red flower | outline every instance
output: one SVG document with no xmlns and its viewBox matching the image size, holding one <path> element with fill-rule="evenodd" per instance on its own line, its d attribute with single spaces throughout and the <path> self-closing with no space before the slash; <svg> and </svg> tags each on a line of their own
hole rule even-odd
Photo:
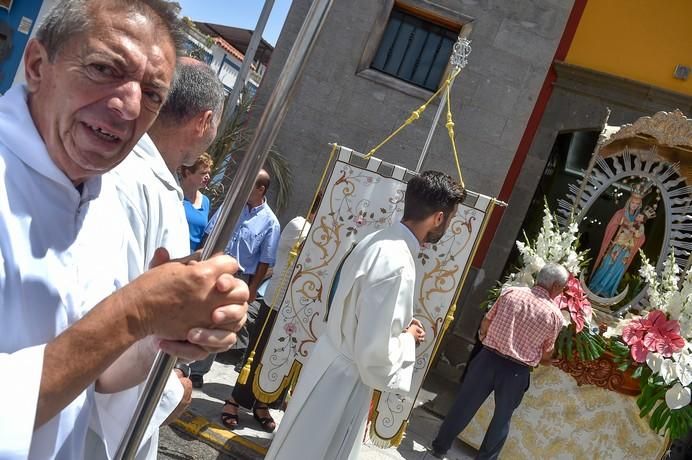
<svg viewBox="0 0 692 460">
<path fill-rule="evenodd" d="M 583 289 L 579 280 L 570 274 L 569 278 L 564 290 L 559 299 L 560 308 L 568 310 L 572 321 L 575 325 L 576 332 L 579 333 L 583 328 L 587 318 L 591 318 L 592 312 L 591 305 Z"/>
</svg>

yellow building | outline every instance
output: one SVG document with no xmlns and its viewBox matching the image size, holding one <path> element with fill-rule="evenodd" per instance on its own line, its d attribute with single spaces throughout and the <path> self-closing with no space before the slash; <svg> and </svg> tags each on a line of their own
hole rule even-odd
<svg viewBox="0 0 692 460">
<path fill-rule="evenodd" d="M 692 95 L 692 75 L 688 75 L 686 80 L 674 77 L 676 67 L 692 68 L 692 3 L 688 0 L 592 0 L 587 2 L 565 61 L 570 64 L 605 73 L 687 95 Z"/>
</svg>

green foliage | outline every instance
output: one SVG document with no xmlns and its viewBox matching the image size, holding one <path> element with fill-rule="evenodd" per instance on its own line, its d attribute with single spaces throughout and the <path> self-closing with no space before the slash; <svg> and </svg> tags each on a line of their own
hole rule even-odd
<svg viewBox="0 0 692 460">
<path fill-rule="evenodd" d="M 688 405 L 679 409 L 670 409 L 666 403 L 665 399 L 665 395 L 669 387 L 664 381 L 661 376 L 653 374 L 647 367 L 640 379 L 642 391 L 637 400 L 637 404 L 640 410 L 640 417 L 644 417 L 649 416 L 649 426 L 658 433 L 670 436 L 671 439 L 677 439 L 686 435 L 692 427 L 692 406 Z"/>
<path fill-rule="evenodd" d="M 240 102 L 235 112 L 224 126 L 220 127 L 215 141 L 207 151 L 214 161 L 214 166 L 210 174 L 211 179 L 207 187 L 202 192 L 210 198 L 212 209 L 216 209 L 223 200 L 227 188 L 254 135 L 254 130 L 247 126 L 249 112 L 252 106 L 252 99 L 243 91 Z M 271 145 L 265 167 L 272 176 L 272 184 L 277 184 L 276 211 L 283 209 L 288 203 L 292 187 L 292 174 L 288 160 L 279 152 L 276 146 Z"/>
<path fill-rule="evenodd" d="M 499 297 L 502 289 L 502 284 L 498 281 L 495 287 L 491 288 L 488 293 L 486 300 L 481 304 L 481 309 L 484 311 L 489 311 Z"/>
<path fill-rule="evenodd" d="M 597 359 L 602 355 L 606 348 L 606 342 L 600 334 L 595 334 L 586 327 L 576 334 L 575 326 L 572 322 L 569 326 L 563 328 L 558 336 L 556 343 L 557 358 L 562 359 L 573 360 L 576 356 L 582 361 L 591 361 Z"/>
</svg>

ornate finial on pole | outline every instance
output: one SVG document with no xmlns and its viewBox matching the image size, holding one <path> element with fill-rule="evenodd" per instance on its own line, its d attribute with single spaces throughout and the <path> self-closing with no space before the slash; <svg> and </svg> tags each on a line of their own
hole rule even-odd
<svg viewBox="0 0 692 460">
<path fill-rule="evenodd" d="M 427 155 L 433 135 L 442 112 L 445 106 L 452 81 L 468 63 L 468 57 L 471 52 L 471 41 L 463 36 L 459 36 L 453 47 L 452 53 L 449 61 L 451 66 L 446 84 L 445 92 L 441 99 L 438 109 L 433 119 L 433 122 L 420 155 L 415 171 L 420 172 L 423 163 Z"/>
<path fill-rule="evenodd" d="M 468 61 L 468 57 L 470 54 L 472 49 L 471 46 L 471 41 L 465 37 L 459 36 L 458 41 L 454 44 L 452 54 L 450 60 L 450 64 L 458 71 L 462 69 L 467 65 Z"/>
</svg>

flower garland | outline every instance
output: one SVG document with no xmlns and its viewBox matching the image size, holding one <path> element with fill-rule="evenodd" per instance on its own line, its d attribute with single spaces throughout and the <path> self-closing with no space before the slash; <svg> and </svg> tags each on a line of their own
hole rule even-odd
<svg viewBox="0 0 692 460">
<path fill-rule="evenodd" d="M 648 295 L 650 307 L 643 316 L 632 315 L 622 320 L 613 328 L 609 328 L 604 335 L 610 339 L 610 348 L 619 360 L 621 370 L 634 369 L 632 377 L 639 378 L 642 391 L 637 401 L 642 418 L 650 414 L 649 425 L 658 432 L 668 434 L 674 439 L 685 435 L 692 427 L 692 388 L 692 296 L 692 267 L 681 280 L 680 271 L 672 250 L 659 276 L 647 258 L 642 253 L 642 266 L 639 273 L 648 285 Z"/>
</svg>

